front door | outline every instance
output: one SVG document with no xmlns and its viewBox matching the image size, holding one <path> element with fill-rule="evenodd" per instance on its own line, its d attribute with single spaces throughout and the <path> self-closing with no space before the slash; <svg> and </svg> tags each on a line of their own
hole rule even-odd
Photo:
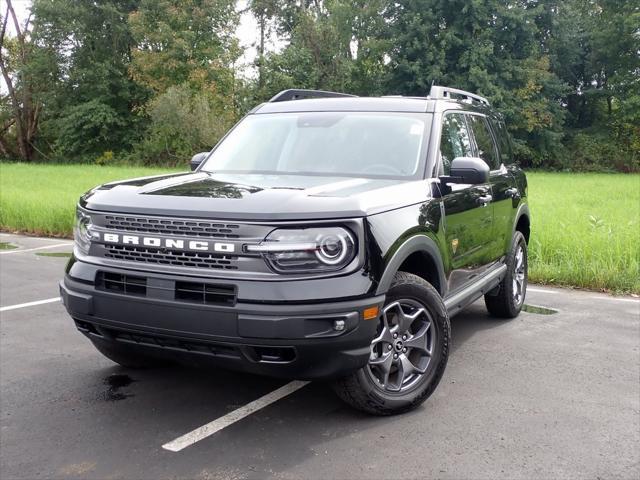
<svg viewBox="0 0 640 480">
<path fill-rule="evenodd" d="M 450 273 L 448 281 L 449 292 L 453 292 L 467 284 L 480 275 L 491 261 L 491 252 L 493 213 L 493 207 L 491 201 L 491 185 L 487 183 L 476 185 L 453 184 L 443 188 L 444 228 L 449 260 Z M 457 157 L 474 157 L 474 146 L 465 114 L 456 112 L 446 112 L 443 118 L 440 146 L 441 174 L 449 175 L 451 162 Z"/>
</svg>

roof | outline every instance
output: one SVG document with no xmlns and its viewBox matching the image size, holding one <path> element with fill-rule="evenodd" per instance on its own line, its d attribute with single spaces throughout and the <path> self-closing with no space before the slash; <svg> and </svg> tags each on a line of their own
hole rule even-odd
<svg viewBox="0 0 640 480">
<path fill-rule="evenodd" d="M 290 89 L 281 91 L 267 102 L 253 109 L 251 113 L 263 114 L 268 113 L 303 112 L 341 111 L 378 112 L 402 112 L 417 113 L 434 112 L 438 104 L 455 104 L 458 108 L 485 109 L 489 106 L 489 102 L 483 97 L 466 91 L 440 86 L 432 86 L 428 97 L 412 97 L 394 96 L 372 97 L 359 97 L 343 93 L 318 90 Z"/>
<path fill-rule="evenodd" d="M 428 104 L 433 101 L 425 98 L 421 99 L 401 97 L 336 97 L 334 98 L 319 98 L 272 102 L 262 104 L 252 111 L 252 113 L 274 113 L 297 112 L 326 111 L 359 111 L 382 112 L 408 112 L 423 113 L 427 111 Z"/>
</svg>

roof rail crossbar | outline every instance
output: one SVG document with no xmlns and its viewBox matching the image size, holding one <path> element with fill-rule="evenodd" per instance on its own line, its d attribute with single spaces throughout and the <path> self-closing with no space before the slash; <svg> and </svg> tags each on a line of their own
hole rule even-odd
<svg viewBox="0 0 640 480">
<path fill-rule="evenodd" d="M 295 89 L 288 89 L 280 92 L 274 96 L 269 101 L 269 103 L 296 100 L 316 98 L 324 98 L 347 97 L 355 97 L 355 95 L 319 90 Z"/>
<path fill-rule="evenodd" d="M 429 97 L 432 99 L 452 99 L 452 96 L 456 96 L 463 97 L 471 101 L 476 101 L 485 105 L 489 105 L 489 101 L 484 97 L 462 90 L 441 86 L 433 85 L 430 90 Z"/>
</svg>

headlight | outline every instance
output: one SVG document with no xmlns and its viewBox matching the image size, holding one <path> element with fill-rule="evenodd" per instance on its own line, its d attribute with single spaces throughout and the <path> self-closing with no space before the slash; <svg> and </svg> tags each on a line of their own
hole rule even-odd
<svg viewBox="0 0 640 480">
<path fill-rule="evenodd" d="M 92 236 L 92 228 L 91 217 L 78 207 L 76 211 L 76 216 L 74 230 L 74 237 L 75 243 L 81 253 L 88 254 Z"/>
<path fill-rule="evenodd" d="M 258 245 L 248 245 L 245 249 L 249 252 L 263 254 L 274 270 L 284 273 L 319 272 L 337 271 L 345 267 L 356 257 L 356 246 L 353 235 L 346 229 L 338 227 L 289 230 L 277 229 L 272 232 Z"/>
</svg>

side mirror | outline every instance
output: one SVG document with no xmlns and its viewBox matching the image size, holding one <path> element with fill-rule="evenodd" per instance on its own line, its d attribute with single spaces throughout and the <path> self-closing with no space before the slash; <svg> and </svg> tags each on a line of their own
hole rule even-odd
<svg viewBox="0 0 640 480">
<path fill-rule="evenodd" d="M 473 157 L 457 157 L 452 161 L 449 176 L 440 177 L 444 183 L 473 184 L 489 183 L 490 168 L 486 162 L 479 158 Z"/>
<path fill-rule="evenodd" d="M 191 158 L 190 163 L 191 171 L 195 171 L 197 169 L 207 156 L 209 152 L 202 152 L 195 155 Z"/>
</svg>

